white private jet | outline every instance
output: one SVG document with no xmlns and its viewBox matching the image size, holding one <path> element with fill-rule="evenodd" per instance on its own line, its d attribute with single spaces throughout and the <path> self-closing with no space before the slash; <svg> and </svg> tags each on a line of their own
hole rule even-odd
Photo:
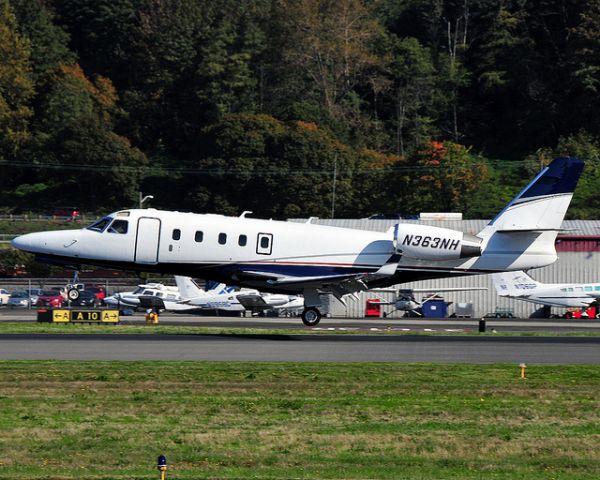
<svg viewBox="0 0 600 480">
<path fill-rule="evenodd" d="M 291 310 L 299 308 L 303 305 L 303 300 L 295 296 L 284 294 L 262 294 L 254 289 L 241 289 L 239 292 L 232 289 L 220 292 L 212 291 L 207 292 L 203 290 L 189 277 L 179 276 L 174 276 L 181 296 L 180 302 L 204 310 L 219 310 L 242 313 L 248 310 L 259 313 L 269 310 Z"/>
<path fill-rule="evenodd" d="M 560 307 L 578 307 L 587 308 L 593 303 L 600 299 L 600 283 L 572 284 L 545 284 L 538 282 L 522 271 L 492 274 L 492 280 L 499 296 L 513 298 L 537 304 Z"/>
<path fill-rule="evenodd" d="M 302 294 L 304 298 L 303 322 L 310 327 L 320 322 L 321 293 L 330 293 L 341 300 L 343 296 L 365 290 L 425 279 L 538 268 L 553 263 L 557 258 L 554 242 L 584 166 L 577 158 L 565 157 L 556 159 L 546 167 L 476 236 L 450 229 L 418 224 L 398 224 L 386 232 L 366 231 L 317 225 L 246 218 L 246 212 L 239 217 L 143 209 L 126 210 L 113 213 L 83 229 L 33 233 L 20 236 L 12 240 L 13 247 L 36 254 L 37 260 L 78 269 L 83 263 L 127 270 L 157 272 L 204 278 L 273 293 Z"/>
</svg>

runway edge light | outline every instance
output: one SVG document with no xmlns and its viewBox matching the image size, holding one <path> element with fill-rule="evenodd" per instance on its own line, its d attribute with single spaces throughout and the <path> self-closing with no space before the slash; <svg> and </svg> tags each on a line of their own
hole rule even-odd
<svg viewBox="0 0 600 480">
<path fill-rule="evenodd" d="M 157 464 L 157 468 L 159 471 L 161 476 L 161 480 L 165 480 L 166 476 L 166 472 L 168 467 L 166 458 L 163 454 L 158 457 Z"/>
<path fill-rule="evenodd" d="M 520 377 L 523 379 L 527 378 L 525 376 L 526 363 L 520 363 L 519 368 L 520 366 Z"/>
</svg>

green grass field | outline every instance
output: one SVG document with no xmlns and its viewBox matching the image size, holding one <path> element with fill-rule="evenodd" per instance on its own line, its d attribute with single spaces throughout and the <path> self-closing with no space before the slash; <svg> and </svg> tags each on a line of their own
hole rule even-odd
<svg viewBox="0 0 600 480">
<path fill-rule="evenodd" d="M 168 479 L 225 478 L 255 478 L 518 479 L 596 479 L 600 477 L 600 366 L 529 366 L 527 380 L 520 379 L 516 365 L 502 365 L 304 364 L 219 363 L 203 362 L 10 362 L 0 362 L 0 479 L 157 479 L 156 457 L 163 452 L 171 465 Z"/>
<path fill-rule="evenodd" d="M 444 335 L 449 336 L 462 335 L 493 336 L 498 335 L 490 330 L 483 334 L 478 333 L 476 325 L 463 332 L 448 332 L 441 330 L 430 332 L 419 330 L 407 332 L 400 330 L 382 328 L 376 332 L 369 329 L 351 330 L 336 330 L 334 333 L 325 329 L 321 330 L 315 330 L 308 328 L 291 329 L 287 328 L 259 328 L 231 327 L 226 325 L 220 327 L 130 324 L 124 323 L 116 325 L 110 324 L 58 324 L 16 321 L 12 322 L 2 322 L 0 324 L 0 334 L 74 333 L 79 334 L 94 334 L 98 333 L 125 334 L 206 335 L 286 335 L 348 335 Z M 531 331 L 500 331 L 501 336 L 600 336 L 600 329 L 591 329 L 583 331 L 536 331 L 534 326 Z"/>
</svg>

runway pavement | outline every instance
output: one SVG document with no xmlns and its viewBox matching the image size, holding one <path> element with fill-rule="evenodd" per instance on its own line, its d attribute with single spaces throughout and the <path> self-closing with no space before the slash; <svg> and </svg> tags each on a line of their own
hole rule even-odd
<svg viewBox="0 0 600 480">
<path fill-rule="evenodd" d="M 332 331 L 347 330 L 371 331 L 386 330 L 412 332 L 444 332 L 457 333 L 477 331 L 479 319 L 433 318 L 324 318 L 315 329 Z M 177 325 L 207 327 L 243 328 L 264 329 L 288 329 L 292 331 L 302 331 L 307 330 L 299 318 L 263 317 L 242 318 L 235 316 L 209 316 L 166 313 L 160 315 L 160 323 L 164 325 Z M 508 332 L 549 332 L 558 333 L 581 332 L 600 332 L 600 320 L 534 319 L 499 319 L 491 318 L 486 320 L 486 327 L 499 333 Z M 34 322 L 36 317 L 35 310 L 1 308 L 0 313 L 0 322 L 12 322 L 17 321 Z M 137 313 L 133 316 L 121 316 L 122 324 L 144 324 L 144 313 Z"/>
<path fill-rule="evenodd" d="M 593 320 L 529 319 L 487 319 L 487 332 L 497 332 L 494 336 L 460 335 L 477 331 L 479 319 L 357 319 L 325 318 L 314 330 L 328 331 L 332 334 L 310 335 L 301 334 L 307 330 L 298 318 L 272 318 L 206 317 L 194 315 L 163 314 L 160 321 L 164 325 L 183 325 L 205 327 L 244 327 L 258 329 L 289 329 L 290 335 L 158 335 L 136 334 L 0 334 L 0 360 L 35 359 L 110 360 L 182 360 L 340 362 L 429 362 L 488 363 L 493 362 L 558 363 L 600 363 L 600 336 L 580 337 L 527 337 L 501 336 L 505 333 L 521 331 L 562 333 L 583 331 L 600 333 L 600 322 Z M 1 309 L 0 322 L 34 322 L 35 311 Z M 122 317 L 122 324 L 144 324 L 144 314 L 137 314 L 132 317 Z M 401 331 L 417 335 L 361 335 L 361 331 L 368 332 Z M 418 335 L 422 332 L 444 332 L 444 336 Z M 335 335 L 344 330 L 357 331 L 352 335 Z"/>
<path fill-rule="evenodd" d="M 600 337 L 536 337 L 388 335 L 384 336 L 362 335 L 218 335 L 80 334 L 0 334 L 0 360 L 42 359 L 47 360 L 182 360 L 312 362 L 427 362 L 450 363 L 494 363 L 498 362 L 538 364 L 568 364 L 581 363 L 600 364 Z"/>
</svg>

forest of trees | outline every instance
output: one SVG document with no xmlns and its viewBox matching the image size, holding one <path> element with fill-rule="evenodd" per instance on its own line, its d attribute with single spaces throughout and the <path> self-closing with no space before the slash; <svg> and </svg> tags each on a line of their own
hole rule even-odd
<svg viewBox="0 0 600 480">
<path fill-rule="evenodd" d="M 137 205 L 138 191 L 154 195 L 153 207 L 230 214 L 252 209 L 256 215 L 275 218 L 331 216 L 335 184 L 335 217 L 362 217 L 378 212 L 462 211 L 469 218 L 489 218 L 542 166 L 558 155 L 577 155 L 588 163 L 569 215 L 573 218 L 599 218 L 600 133 L 600 0 L 253 0 L 0 0 L 0 212 L 47 211 L 58 205 L 75 205 L 85 212 L 105 212 Z"/>
</svg>

